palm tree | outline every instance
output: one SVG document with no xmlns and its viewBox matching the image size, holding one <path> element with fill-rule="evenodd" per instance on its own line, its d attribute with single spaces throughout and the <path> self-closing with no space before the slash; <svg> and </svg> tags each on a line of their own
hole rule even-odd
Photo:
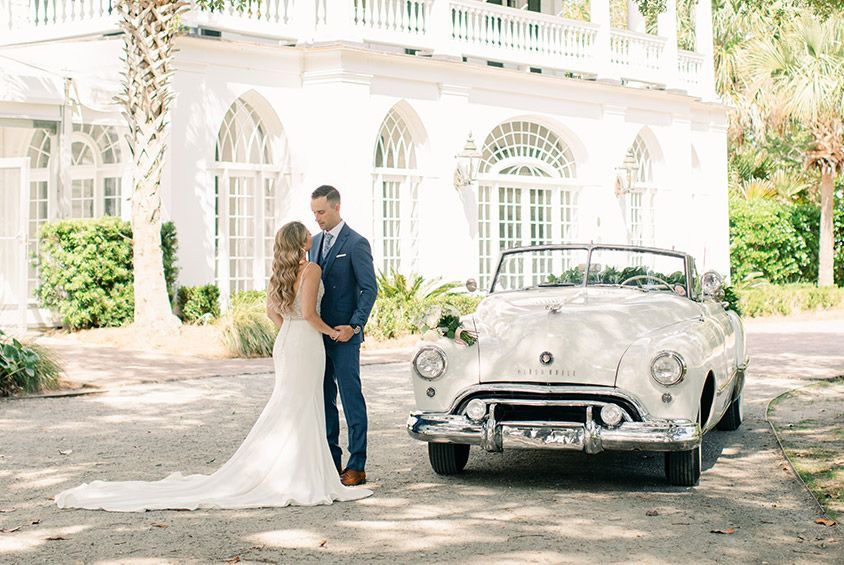
<svg viewBox="0 0 844 565">
<path fill-rule="evenodd" d="M 129 126 L 128 142 L 134 165 L 134 188 L 132 198 L 133 257 L 134 269 L 134 322 L 137 327 L 153 330 L 165 330 L 177 327 L 179 323 L 170 306 L 164 276 L 161 247 L 161 197 L 159 191 L 169 128 L 168 109 L 173 96 L 171 82 L 175 52 L 175 39 L 180 31 L 180 18 L 190 7 L 190 2 L 183 0 L 118 0 L 115 6 L 120 18 L 120 27 L 123 33 L 125 57 L 121 94 L 117 97 Z M 195 4 L 201 9 L 220 10 L 226 0 L 200 0 Z M 227 0 L 241 10 L 247 0 Z"/>
<path fill-rule="evenodd" d="M 821 21 L 806 13 L 785 25 L 779 37 L 770 36 L 758 37 L 751 45 L 742 63 L 748 82 L 749 95 L 759 103 L 768 124 L 778 128 L 790 122 L 799 122 L 810 132 L 812 140 L 804 151 L 806 166 L 816 169 L 820 173 L 821 213 L 818 285 L 823 286 L 834 285 L 833 256 L 834 250 L 833 227 L 833 206 L 835 177 L 844 167 L 844 17 L 836 15 Z"/>
</svg>

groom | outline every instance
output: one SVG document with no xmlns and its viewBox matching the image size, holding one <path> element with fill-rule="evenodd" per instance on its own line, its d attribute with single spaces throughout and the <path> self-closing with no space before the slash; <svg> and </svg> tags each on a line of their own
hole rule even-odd
<svg viewBox="0 0 844 565">
<path fill-rule="evenodd" d="M 326 365 L 324 379 L 324 395 L 327 437 L 330 450 L 344 486 L 354 486 L 365 482 L 367 421 L 366 406 L 361 388 L 360 371 L 360 345 L 363 341 L 363 331 L 376 299 L 377 287 L 370 245 L 366 239 L 346 225 L 340 215 L 341 200 L 339 192 L 332 186 L 322 185 L 312 193 L 311 206 L 315 219 L 322 231 L 314 237 L 309 259 L 321 266 L 325 292 L 321 305 L 321 318 L 341 333 L 336 342 L 325 336 Z M 338 387 L 348 429 L 348 448 L 350 456 L 345 470 L 341 470 L 342 452 L 339 440 L 340 425 L 337 404 Z"/>
</svg>

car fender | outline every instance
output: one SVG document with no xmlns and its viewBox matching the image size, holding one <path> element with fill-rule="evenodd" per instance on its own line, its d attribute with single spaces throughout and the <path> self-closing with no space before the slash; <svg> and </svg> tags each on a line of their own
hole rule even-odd
<svg viewBox="0 0 844 565">
<path fill-rule="evenodd" d="M 637 397 L 652 416 L 662 418 L 696 419 L 707 374 L 714 371 L 719 359 L 719 354 L 723 349 L 723 336 L 714 323 L 701 317 L 677 323 L 634 341 L 621 357 L 616 376 L 615 386 Z M 669 386 L 658 383 L 651 375 L 651 365 L 654 358 L 662 351 L 675 352 L 680 355 L 686 366 L 685 375 L 679 383 Z"/>
</svg>

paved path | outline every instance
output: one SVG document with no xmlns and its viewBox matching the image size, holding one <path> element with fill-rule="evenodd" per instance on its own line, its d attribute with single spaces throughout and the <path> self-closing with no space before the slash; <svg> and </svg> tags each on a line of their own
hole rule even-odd
<svg viewBox="0 0 844 565">
<path fill-rule="evenodd" d="M 71 390 L 83 388 L 111 389 L 134 384 L 159 383 L 172 381 L 223 376 L 265 374 L 272 371 L 272 360 L 268 358 L 248 359 L 211 359 L 169 353 L 152 348 L 148 350 L 122 349 L 99 344 L 86 343 L 67 335 L 57 336 L 44 336 L 37 338 L 39 343 L 49 348 L 60 359 L 64 372 L 63 379 Z M 361 362 L 363 366 L 405 361 L 413 354 L 413 348 L 397 348 L 399 349 L 363 350 L 361 356 Z"/>
<path fill-rule="evenodd" d="M 472 453 L 466 473 L 454 479 L 435 476 L 428 466 L 424 445 L 409 440 L 402 426 L 412 403 L 406 363 L 370 365 L 363 372 L 371 419 L 369 475 L 376 496 L 359 502 L 309 508 L 119 514 L 56 509 L 49 498 L 61 489 L 94 479 L 160 478 L 174 471 L 211 472 L 232 453 L 246 433 L 268 397 L 272 384 L 270 375 L 245 375 L 127 386 L 89 397 L 0 401 L 0 529 L 21 529 L 0 535 L 0 563 L 218 563 L 237 558 L 242 562 L 419 562 L 474 563 L 490 562 L 653 563 L 844 563 L 844 543 L 840 526 L 828 528 L 814 524 L 817 508 L 787 467 L 763 417 L 768 399 L 807 380 L 844 374 L 844 321 L 750 324 L 753 364 L 748 379 L 746 423 L 737 433 L 715 432 L 706 437 L 703 474 L 699 488 L 670 487 L 663 481 L 661 456 L 650 454 L 579 454 L 542 452 Z M 709 533 L 733 528 L 734 534 Z"/>
</svg>

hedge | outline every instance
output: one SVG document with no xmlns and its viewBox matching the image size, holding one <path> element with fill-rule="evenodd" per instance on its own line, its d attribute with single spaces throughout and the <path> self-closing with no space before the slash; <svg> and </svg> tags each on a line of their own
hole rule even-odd
<svg viewBox="0 0 844 565">
<path fill-rule="evenodd" d="M 771 200 L 759 199 L 748 201 L 735 199 L 730 202 L 730 252 L 732 276 L 734 281 L 740 281 L 751 272 L 761 272 L 763 277 L 773 284 L 781 284 L 803 282 L 816 282 L 818 277 L 818 263 L 820 210 L 817 206 L 788 204 Z M 844 285 L 844 203 L 840 198 L 836 205 L 834 220 L 835 252 L 835 281 L 839 286 Z"/>
<path fill-rule="evenodd" d="M 39 233 L 41 242 L 38 260 L 40 283 L 35 292 L 41 305 L 59 315 L 64 325 L 71 329 L 119 326 L 132 321 L 134 305 L 132 259 L 132 235 L 130 223 L 114 217 L 107 216 L 96 220 L 61 220 L 44 224 Z M 175 227 L 171 221 L 162 225 L 161 233 L 165 278 L 172 303 L 178 269 L 175 264 L 177 244 Z"/>
<path fill-rule="evenodd" d="M 798 313 L 835 308 L 844 304 L 844 288 L 830 287 L 818 287 L 813 284 L 801 284 L 777 285 L 762 285 L 755 287 L 736 290 L 742 315 L 749 317 L 772 315 L 788 315 Z"/>
</svg>

